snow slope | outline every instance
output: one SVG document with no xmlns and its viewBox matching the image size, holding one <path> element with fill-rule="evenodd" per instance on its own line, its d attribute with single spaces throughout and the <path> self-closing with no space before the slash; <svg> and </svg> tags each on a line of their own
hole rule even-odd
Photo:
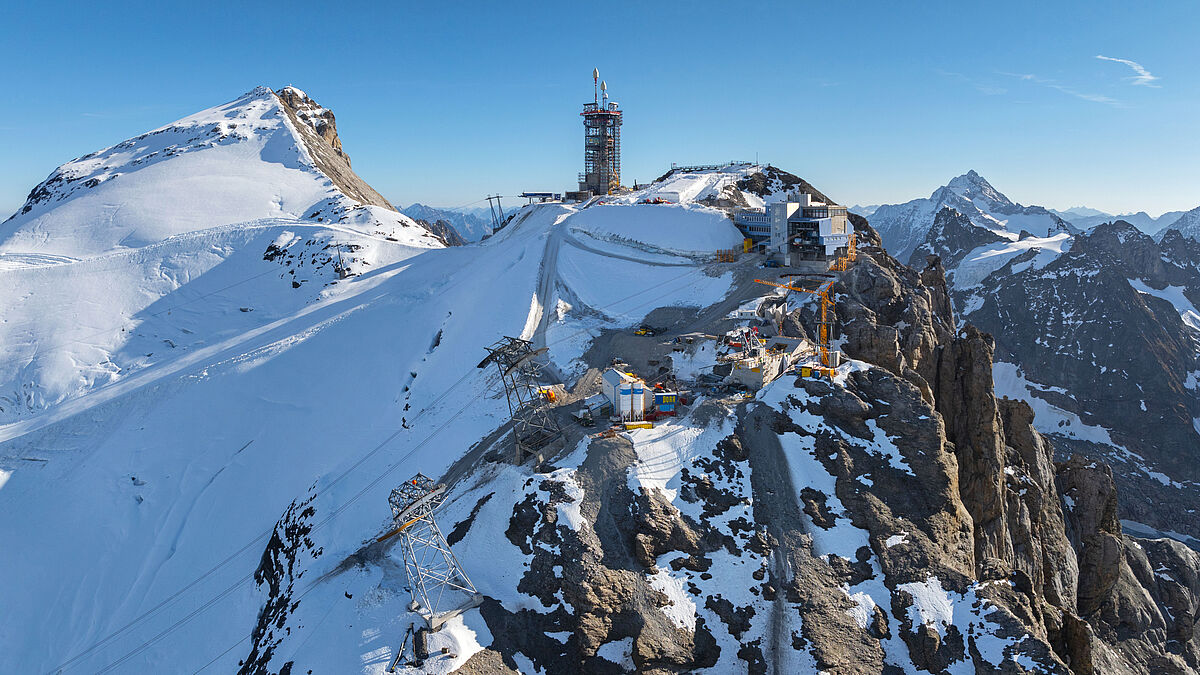
<svg viewBox="0 0 1200 675">
<path fill-rule="evenodd" d="M 745 164 L 732 164 L 718 168 L 691 170 L 672 170 L 665 179 L 653 183 L 648 187 L 623 195 L 604 198 L 606 202 L 626 204 L 632 204 L 647 199 L 655 199 L 662 194 L 672 202 L 678 201 L 683 204 L 721 198 L 734 191 L 745 195 L 749 206 L 763 207 L 763 200 L 756 195 L 745 193 L 737 189 L 737 183 L 761 170 L 760 166 Z"/>
<path fill-rule="evenodd" d="M 720 210 L 695 204 L 634 204 L 617 206 L 597 205 L 580 212 L 571 219 L 568 225 L 573 231 L 581 231 L 598 239 L 617 242 L 634 243 L 646 251 L 691 256 L 710 256 L 718 250 L 740 248 L 743 237 L 726 213 Z"/>
<path fill-rule="evenodd" d="M 111 147 L 64 164 L 32 191 L 26 205 L 0 227 L 0 253 L 36 252 L 77 258 L 153 244 L 175 235 L 263 218 L 302 218 L 341 221 L 368 233 L 412 226 L 410 219 L 377 206 L 360 206 L 347 198 L 320 172 L 273 92 L 262 86 L 232 102 L 196 114 Z M 405 243 L 428 246 L 438 245 L 431 236 L 415 229 Z"/>
<path fill-rule="evenodd" d="M 360 204 L 343 194 L 314 164 L 306 146 L 270 90 L 262 87 L 236 100 L 63 165 L 33 191 L 26 205 L 0 227 L 0 279 L 10 291 L 0 298 L 0 424 L 28 417 L 105 385 L 116 384 L 151 366 L 162 366 L 242 330 L 255 329 L 337 290 L 326 286 L 345 276 L 387 266 L 442 243 L 407 217 L 380 207 Z M 218 314 L 197 312 L 193 304 L 221 291 L 227 301 Z"/>
<path fill-rule="evenodd" d="M 631 324 L 662 304 L 701 306 L 721 300 L 732 278 L 706 275 L 696 260 L 658 252 L 705 253 L 741 241 L 728 220 L 703 207 L 592 206 L 536 205 L 520 209 L 507 228 L 480 245 L 444 249 L 402 216 L 354 206 L 310 166 L 264 90 L 196 117 L 201 128 L 227 114 L 249 137 L 219 134 L 135 165 L 130 157 L 154 155 L 150 139 L 188 135 L 178 130 L 136 139 L 115 177 L 87 189 L 61 188 L 84 169 L 65 166 L 49 194 L 5 225 L 0 272 L 5 287 L 0 334 L 0 528 L 0 643 L 12 672 L 118 672 L 235 671 L 243 658 L 264 659 L 275 670 L 292 658 L 325 673 L 356 663 L 364 673 L 382 671 L 410 614 L 396 563 L 340 570 L 339 563 L 387 526 L 387 491 L 415 471 L 441 476 L 465 451 L 503 425 L 509 413 L 494 372 L 474 367 L 486 346 L 505 334 L 545 341 L 557 361 L 570 367 L 598 328 Z M 477 538 L 464 541 L 463 559 L 489 594 L 515 607 L 530 600 L 515 591 L 514 570 L 488 567 L 504 551 Z M 446 672 L 491 639 L 477 611 L 442 637 L 458 656 L 430 663 L 427 672 Z M 215 207 L 172 191 L 191 183 L 221 194 L 225 172 L 243 176 L 236 198 Z M 511 493 L 502 517 L 528 488 L 523 470 L 502 468 L 487 490 Z M 290 605 L 252 576 L 262 560 L 277 559 Z M 279 652 L 247 654 L 265 602 L 264 616 L 287 624 L 291 637 L 258 634 L 255 649 L 273 645 Z M 270 540 L 298 529 L 308 533 L 297 547 L 271 548 Z M 100 173 L 116 163 L 115 149 L 88 169 Z M 603 278 L 613 268 L 628 282 L 622 287 Z M 97 228 L 88 211 L 114 215 Z M 126 207 L 107 211 L 102 204 L 119 198 Z"/>
<path fill-rule="evenodd" d="M 1037 270 L 1043 267 L 1070 248 L 1073 239 L 1066 233 L 1058 233 L 1048 237 L 1028 237 L 1024 239 L 985 245 L 972 250 L 948 275 L 948 279 L 957 290 L 964 290 L 977 286 L 989 275 L 999 269 L 1018 256 L 1029 251 L 1037 251 L 1035 258 L 1026 265 L 1020 263 L 1014 273 L 1027 269 L 1030 265 Z"/>
</svg>

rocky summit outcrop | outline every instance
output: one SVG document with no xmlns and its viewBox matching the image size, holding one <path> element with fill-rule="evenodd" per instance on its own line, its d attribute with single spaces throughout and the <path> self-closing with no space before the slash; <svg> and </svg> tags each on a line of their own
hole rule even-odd
<svg viewBox="0 0 1200 675">
<path fill-rule="evenodd" d="M 757 172 L 753 173 L 737 182 L 736 187 L 740 190 L 757 195 L 764 198 L 773 195 L 783 194 L 794 191 L 812 194 L 814 200 L 826 203 L 835 203 L 828 197 L 802 178 L 791 173 L 773 166 L 768 165 Z"/>
<path fill-rule="evenodd" d="M 398 211 L 393 205 L 356 174 L 351 168 L 350 157 L 343 151 L 341 141 L 337 133 L 335 116 L 331 110 L 321 107 L 304 92 L 291 85 L 274 92 L 288 118 L 296 130 L 317 167 L 344 193 L 362 204 L 382 207 L 394 211 Z"/>
</svg>

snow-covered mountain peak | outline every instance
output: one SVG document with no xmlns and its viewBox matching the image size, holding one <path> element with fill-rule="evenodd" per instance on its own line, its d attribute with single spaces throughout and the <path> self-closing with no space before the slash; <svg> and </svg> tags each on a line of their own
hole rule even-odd
<svg viewBox="0 0 1200 675">
<path fill-rule="evenodd" d="M 300 219 L 353 224 L 365 231 L 390 231 L 408 227 L 407 244 L 438 247 L 441 241 L 403 215 L 353 172 L 337 136 L 333 114 L 293 87 L 278 96 L 268 87 L 258 87 L 243 96 L 63 164 L 31 191 L 24 206 L 0 226 L 0 252 L 32 252 L 77 258 L 150 245 L 181 234 L 267 218 Z"/>
<path fill-rule="evenodd" d="M 916 199 L 903 204 L 879 206 L 870 217 L 871 223 L 879 233 L 886 248 L 900 260 L 908 260 L 915 249 L 923 243 L 934 224 L 935 217 L 944 208 L 948 207 L 967 217 L 973 225 L 1006 239 L 1017 239 L 1023 231 L 1040 238 L 1052 237 L 1059 233 L 1076 231 L 1063 219 L 1040 206 L 1024 206 L 1008 198 L 973 169 L 937 189 L 926 199 Z"/>
<path fill-rule="evenodd" d="M 979 200 L 988 205 L 1017 206 L 1013 201 L 993 187 L 985 178 L 973 170 L 969 170 L 967 173 L 953 178 L 944 188 L 940 188 L 931 195 L 931 199 L 938 199 L 938 193 L 944 190 L 951 192 L 973 203 Z"/>
</svg>

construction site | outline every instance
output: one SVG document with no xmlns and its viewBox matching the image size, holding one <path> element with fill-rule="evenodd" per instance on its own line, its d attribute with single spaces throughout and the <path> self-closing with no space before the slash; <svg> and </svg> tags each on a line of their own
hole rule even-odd
<svg viewBox="0 0 1200 675">
<path fill-rule="evenodd" d="M 721 215 L 729 231 L 742 238 L 741 246 L 684 254 L 675 265 L 730 278 L 729 290 L 718 302 L 699 311 L 687 307 L 653 306 L 632 326 L 589 331 L 588 348 L 575 360 L 577 377 L 559 366 L 547 334 L 553 319 L 544 308 L 531 336 L 498 335 L 481 353 L 477 369 L 493 377 L 493 394 L 505 400 L 510 420 L 456 461 L 439 484 L 419 474 L 394 490 L 390 501 L 395 527 L 375 543 L 386 550 L 399 542 L 412 601 L 409 609 L 423 618 L 424 627 L 410 624 L 391 666 L 421 664 L 416 645 L 452 618 L 478 605 L 482 598 L 436 522 L 436 511 L 448 486 L 490 461 L 545 472 L 566 452 L 580 445 L 672 425 L 698 403 L 740 407 L 777 379 L 787 377 L 836 381 L 845 361 L 836 347 L 835 286 L 839 276 L 855 264 L 857 243 L 844 209 L 788 189 L 762 208 L 738 207 L 729 197 L 738 183 L 721 175 L 732 168 L 743 173 L 756 167 L 743 163 L 705 167 L 673 167 L 667 176 L 718 175 L 709 193 L 721 195 L 698 207 Z M 563 193 L 527 192 L 525 208 L 505 218 L 497 196 L 490 197 L 497 229 L 513 237 L 537 209 L 572 208 L 576 218 L 618 207 L 651 209 L 640 220 L 651 230 L 657 226 L 656 212 L 668 216 L 693 194 L 660 181 L 635 191 L 621 186 L 620 106 L 608 99 L 608 87 L 594 71 L 595 99 L 584 106 L 584 170 L 579 175 L 578 190 Z M 636 261 L 565 227 L 552 228 L 535 306 L 548 307 L 562 279 L 556 268 L 561 248 Z M 673 242 L 686 242 L 690 235 L 685 230 Z"/>
</svg>

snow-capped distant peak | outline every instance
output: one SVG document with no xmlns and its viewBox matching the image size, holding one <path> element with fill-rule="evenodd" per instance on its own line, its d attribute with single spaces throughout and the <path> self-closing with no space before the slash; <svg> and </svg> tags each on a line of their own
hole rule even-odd
<svg viewBox="0 0 1200 675">
<path fill-rule="evenodd" d="M 1038 237 L 1050 237 L 1057 233 L 1074 231 L 1067 222 L 1040 206 L 1022 206 L 1001 193 L 976 171 L 970 170 L 937 189 L 926 199 L 915 199 L 904 204 L 880 205 L 870 216 L 871 223 L 882 238 L 885 247 L 900 260 L 908 260 L 913 251 L 920 246 L 933 226 L 936 214 L 945 207 L 951 208 L 968 218 L 974 226 L 987 230 L 1005 239 L 1016 239 L 1023 230 Z"/>
<path fill-rule="evenodd" d="M 993 187 L 989 182 L 974 170 L 970 170 L 966 173 L 951 180 L 945 187 L 959 196 L 971 201 L 981 198 L 990 203 L 1013 205 L 1012 201 Z"/>
</svg>

